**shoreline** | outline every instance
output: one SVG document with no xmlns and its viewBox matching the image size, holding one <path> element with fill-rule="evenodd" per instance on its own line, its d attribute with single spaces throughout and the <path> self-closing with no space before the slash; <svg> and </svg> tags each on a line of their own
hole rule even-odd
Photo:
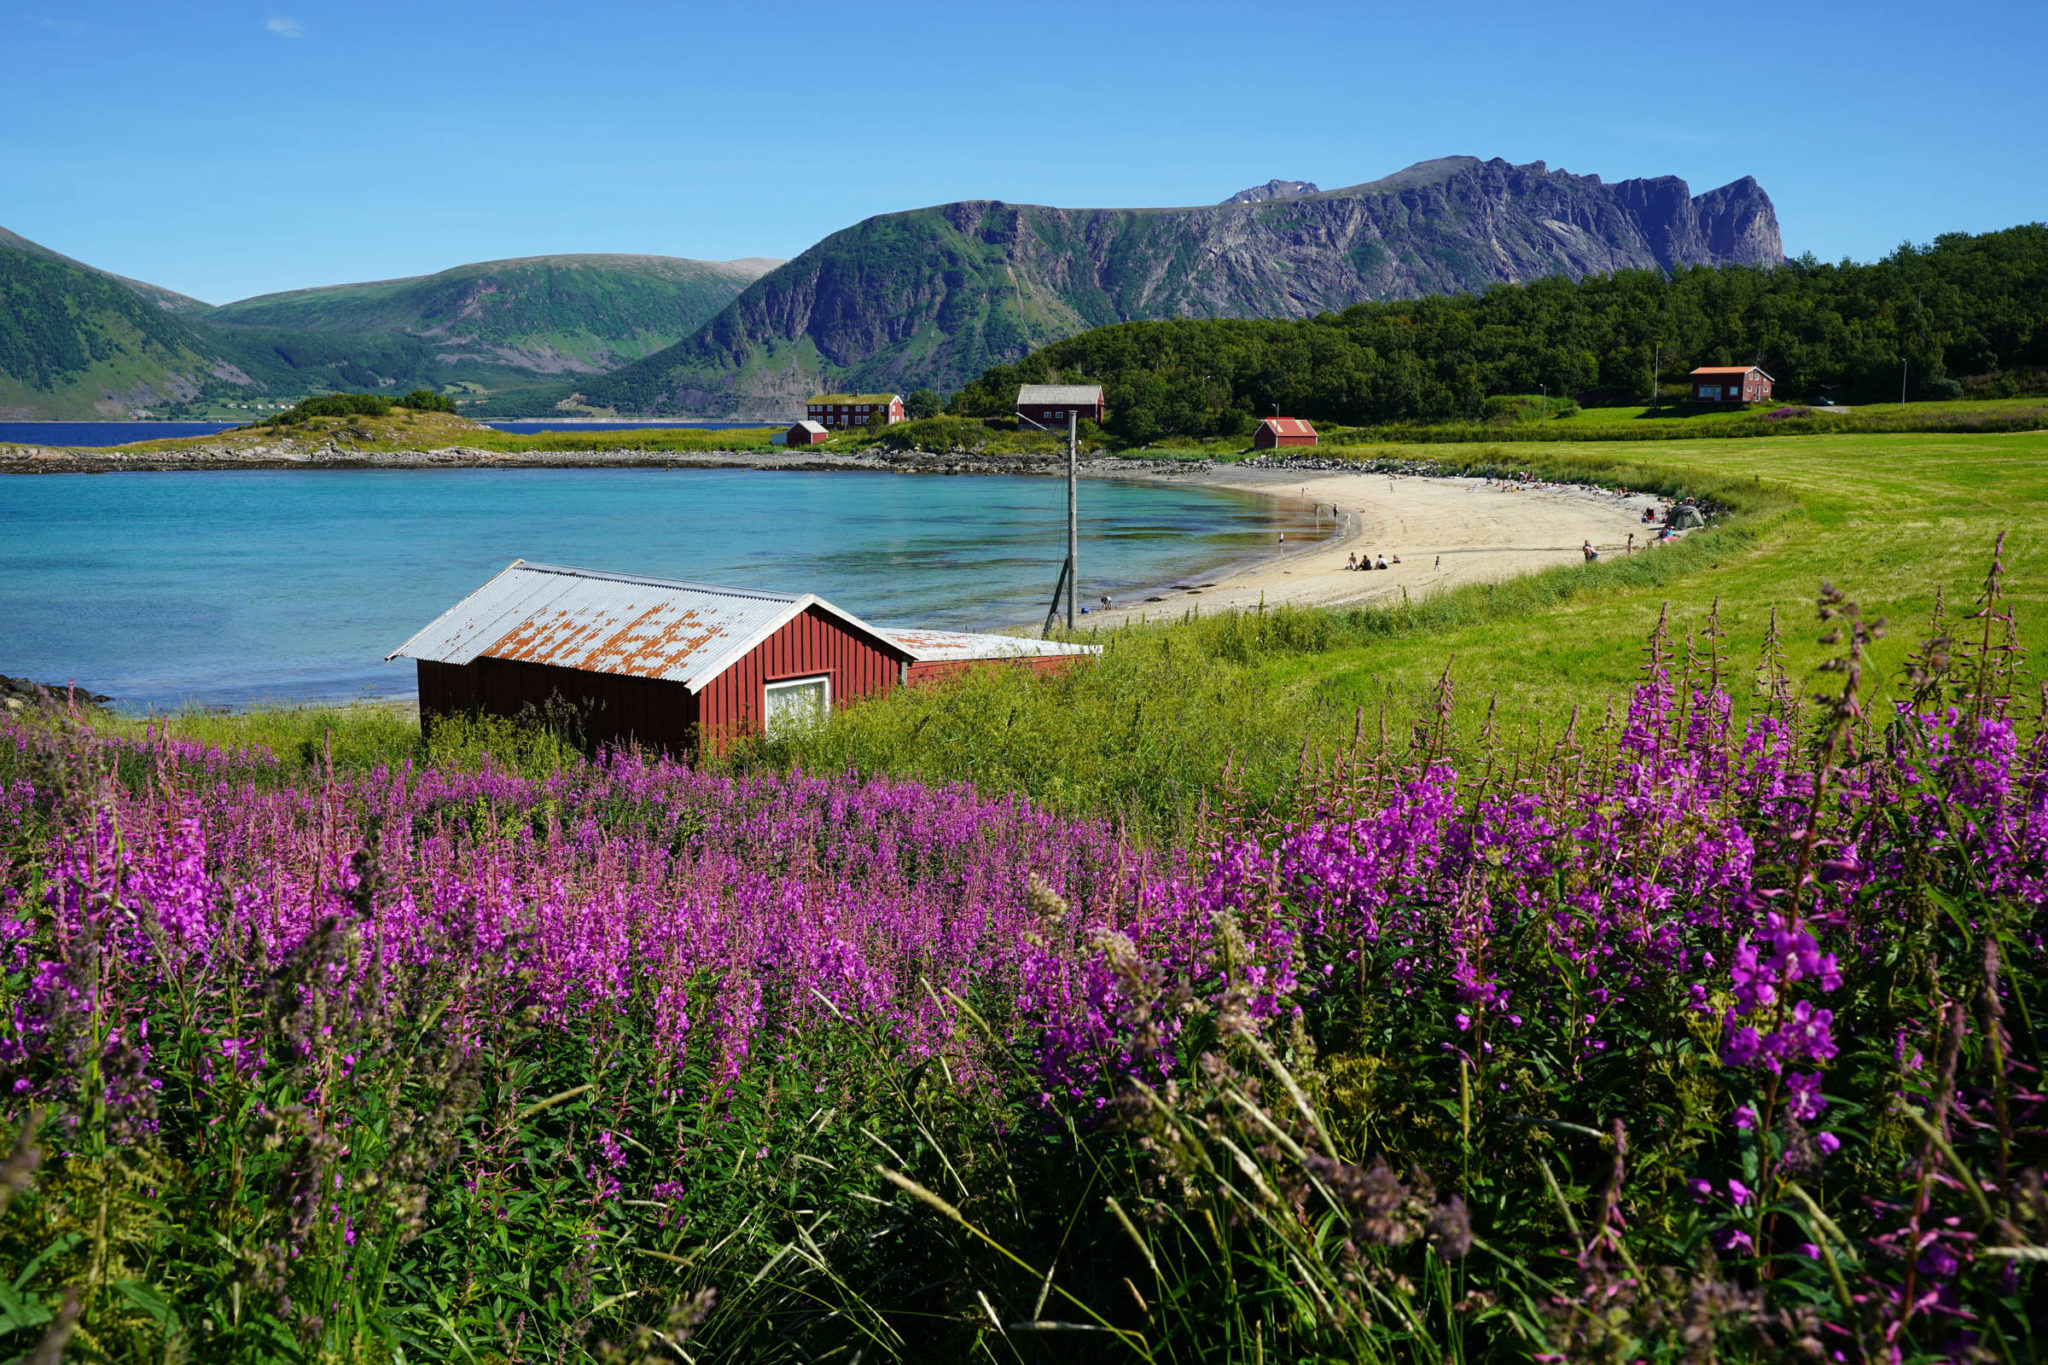
<svg viewBox="0 0 2048 1365">
<path fill-rule="evenodd" d="M 1474 582 L 1493 582 L 1583 561 L 1582 545 L 1588 541 L 1603 557 L 1623 554 L 1648 552 L 1658 527 L 1640 521 L 1645 508 L 1667 505 L 1669 499 L 1584 485 L 1511 483 L 1478 477 L 1232 465 L 1211 465 L 1139 480 L 1188 483 L 1255 493 L 1308 508 L 1318 504 L 1338 511 L 1337 533 L 1147 589 L 1107 610 L 1090 602 L 1089 625 L 1102 628 L 1178 619 L 1188 613 L 1259 609 L 1262 605 L 1340 608 L 1412 600 Z M 1388 556 L 1388 569 L 1362 572 L 1344 568 L 1345 556 L 1360 552 Z"/>
</svg>

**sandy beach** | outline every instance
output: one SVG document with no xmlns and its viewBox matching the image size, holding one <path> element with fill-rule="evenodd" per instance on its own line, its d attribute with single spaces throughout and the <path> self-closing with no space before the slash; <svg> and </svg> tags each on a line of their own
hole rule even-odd
<svg viewBox="0 0 2048 1365">
<path fill-rule="evenodd" d="M 1183 580 L 1132 599 L 1117 599 L 1111 611 L 1090 602 L 1089 624 L 1107 627 L 1134 621 L 1286 603 L 1331 607 L 1413 598 L 1470 582 L 1495 581 L 1557 565 L 1583 562 L 1582 545 L 1589 540 L 1604 556 L 1625 554 L 1631 533 L 1639 554 L 1656 529 L 1640 521 L 1645 508 L 1664 505 L 1657 497 L 1581 487 L 1490 484 L 1486 479 L 1246 468 L 1214 467 L 1182 480 L 1256 492 L 1293 503 L 1309 519 L 1318 505 L 1335 520 L 1334 534 L 1239 567 Z M 1359 572 L 1345 569 L 1348 555 L 1387 557 L 1387 571 Z"/>
</svg>

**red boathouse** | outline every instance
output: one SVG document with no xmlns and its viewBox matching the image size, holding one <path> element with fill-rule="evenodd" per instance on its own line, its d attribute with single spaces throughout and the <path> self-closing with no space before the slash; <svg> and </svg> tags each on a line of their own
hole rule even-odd
<svg viewBox="0 0 2048 1365">
<path fill-rule="evenodd" d="M 445 716 L 477 713 L 506 717 L 565 703 L 580 713 L 586 742 L 609 744 L 635 743 L 684 754 L 719 748 L 733 736 L 808 722 L 847 702 L 985 660 L 1055 667 L 1096 647 L 949 632 L 880 630 L 811 594 L 792 596 L 522 561 L 515 562 L 385 657 L 416 660 L 422 728 Z"/>
<path fill-rule="evenodd" d="M 1253 435 L 1254 449 L 1273 449 L 1281 447 L 1312 447 L 1318 444 L 1318 435 L 1308 420 L 1285 417 L 1272 417 L 1263 420 Z"/>
</svg>

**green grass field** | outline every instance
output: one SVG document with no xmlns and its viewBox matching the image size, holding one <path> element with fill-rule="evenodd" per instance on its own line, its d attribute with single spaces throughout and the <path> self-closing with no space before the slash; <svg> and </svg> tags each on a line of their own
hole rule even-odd
<svg viewBox="0 0 2048 1365">
<path fill-rule="evenodd" d="M 1746 668 L 1755 661 L 1772 608 L 1777 608 L 1795 665 L 1818 659 L 1813 604 L 1819 582 L 1829 580 L 1893 626 L 1877 655 L 1890 671 L 1918 636 L 1940 587 L 1953 607 L 1966 608 L 1979 589 L 1998 533 L 2009 533 L 2004 560 L 2031 650 L 2048 649 L 2048 543 L 2048 432 L 1943 437 L 1923 435 L 1660 443 L 1628 450 L 1629 461 L 1700 479 L 1730 479 L 1790 493 L 1797 510 L 1769 520 L 1753 544 L 1729 544 L 1696 571 L 1659 584 L 1631 586 L 1613 563 L 1564 572 L 1608 576 L 1601 591 L 1523 616 L 1421 632 L 1270 662 L 1261 673 L 1274 687 L 1316 687 L 1358 702 L 1425 686 L 1455 657 L 1454 676 L 1467 700 L 1498 694 L 1505 711 L 1554 718 L 1576 702 L 1596 704 L 1625 687 L 1640 665 L 1639 646 L 1667 601 L 1677 633 L 1702 625 L 1718 600 L 1725 652 Z M 1528 454 L 1537 465 L 1575 456 L 1598 457 L 1612 447 L 1547 445 Z M 1437 452 L 1419 447 L 1398 453 L 1425 458 Z"/>
</svg>

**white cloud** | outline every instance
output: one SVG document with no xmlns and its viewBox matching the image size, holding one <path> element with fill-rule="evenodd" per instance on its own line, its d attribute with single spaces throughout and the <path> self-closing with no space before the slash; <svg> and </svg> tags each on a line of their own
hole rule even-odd
<svg viewBox="0 0 2048 1365">
<path fill-rule="evenodd" d="M 280 16 L 267 19 L 266 26 L 269 32 L 280 37 L 296 39 L 303 36 L 303 29 L 299 22 L 292 18 Z"/>
</svg>

